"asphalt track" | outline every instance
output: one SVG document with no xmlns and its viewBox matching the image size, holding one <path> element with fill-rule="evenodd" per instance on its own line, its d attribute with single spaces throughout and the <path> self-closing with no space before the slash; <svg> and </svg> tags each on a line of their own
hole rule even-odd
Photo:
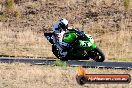
<svg viewBox="0 0 132 88">
<path fill-rule="evenodd" d="M 75 60 L 71 61 L 68 61 L 66 62 L 68 66 L 74 66 L 72 67 L 81 66 L 88 68 L 108 68 L 123 69 L 131 69 L 132 71 L 132 62 L 101 62 L 87 61 L 80 61 Z M 3 63 L 12 63 L 16 62 L 21 63 L 28 63 L 36 65 L 53 65 L 56 60 L 52 59 L 34 59 L 30 58 L 32 59 L 22 58 L 0 58 L 0 62 Z"/>
</svg>

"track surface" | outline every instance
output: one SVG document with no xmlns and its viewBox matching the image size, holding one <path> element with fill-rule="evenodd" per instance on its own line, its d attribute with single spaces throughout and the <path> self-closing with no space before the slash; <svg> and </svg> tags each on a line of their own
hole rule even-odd
<svg viewBox="0 0 132 88">
<path fill-rule="evenodd" d="M 91 61 L 93 62 L 89 61 L 79 61 L 75 60 L 77 61 L 73 60 L 75 61 L 67 61 L 67 65 L 70 66 L 82 66 L 87 68 L 91 67 L 106 68 L 112 68 L 127 69 L 132 69 L 132 62 L 95 62 Z M 26 59 L 14 58 L 0 58 L 0 62 L 3 63 L 12 63 L 16 62 L 23 63 L 29 63 L 37 65 L 51 65 L 57 60 L 49 59 L 40 59 L 42 60 L 38 59 L 30 59 L 24 58 Z"/>
</svg>

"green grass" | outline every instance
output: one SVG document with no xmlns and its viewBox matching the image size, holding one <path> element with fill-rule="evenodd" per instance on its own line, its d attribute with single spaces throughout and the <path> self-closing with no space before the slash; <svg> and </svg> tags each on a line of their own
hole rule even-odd
<svg viewBox="0 0 132 88">
<path fill-rule="evenodd" d="M 11 9 L 13 8 L 14 4 L 14 0 L 7 0 L 6 3 L 6 8 Z"/>
<path fill-rule="evenodd" d="M 55 66 L 66 67 L 67 65 L 67 63 L 63 61 L 58 60 L 54 62 L 53 65 Z"/>
<path fill-rule="evenodd" d="M 15 16 L 17 19 L 21 17 L 21 12 L 18 10 L 15 11 Z"/>
<path fill-rule="evenodd" d="M 129 9 L 130 1 L 131 0 L 124 0 L 124 4 L 125 10 L 128 10 Z"/>
</svg>

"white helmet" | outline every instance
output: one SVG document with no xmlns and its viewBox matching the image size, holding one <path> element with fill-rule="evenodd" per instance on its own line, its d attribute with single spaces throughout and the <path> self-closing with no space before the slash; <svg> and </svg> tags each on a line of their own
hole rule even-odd
<svg viewBox="0 0 132 88">
<path fill-rule="evenodd" d="M 58 23 L 59 23 L 59 27 L 64 30 L 64 31 L 68 29 L 68 20 L 67 20 L 63 18 L 61 19 L 60 19 Z"/>
</svg>

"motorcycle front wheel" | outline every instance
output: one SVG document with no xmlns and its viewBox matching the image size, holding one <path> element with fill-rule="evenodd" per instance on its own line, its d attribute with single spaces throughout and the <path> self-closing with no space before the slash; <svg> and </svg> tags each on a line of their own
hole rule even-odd
<svg viewBox="0 0 132 88">
<path fill-rule="evenodd" d="M 92 51 L 92 57 L 91 57 L 94 61 L 99 62 L 103 62 L 105 60 L 105 56 L 103 52 L 97 47 Z"/>
</svg>

